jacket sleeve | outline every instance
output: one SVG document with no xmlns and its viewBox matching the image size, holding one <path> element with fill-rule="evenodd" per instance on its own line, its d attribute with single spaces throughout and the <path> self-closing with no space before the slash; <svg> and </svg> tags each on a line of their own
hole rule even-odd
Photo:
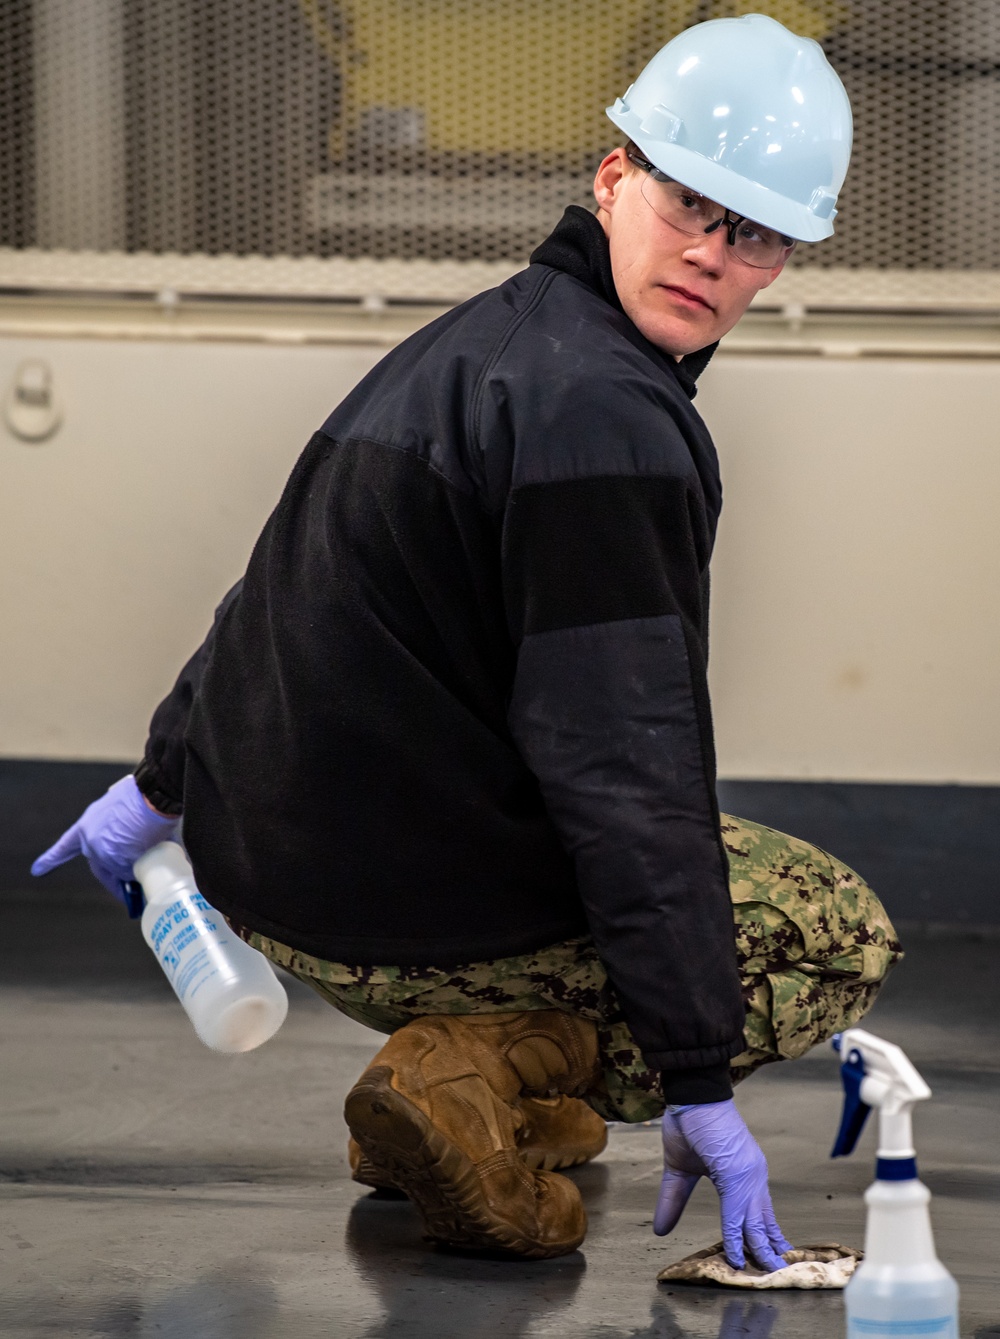
<svg viewBox="0 0 1000 1339">
<path fill-rule="evenodd" d="M 707 610 L 704 606 L 710 540 L 696 478 L 624 473 L 528 484 L 511 490 L 504 522 L 503 572 L 509 624 L 519 650 L 508 721 L 515 741 L 542 786 L 547 808 L 573 861 L 591 932 L 631 1030 L 649 1065 L 664 1071 L 704 1070 L 708 1089 L 699 1096 L 679 1090 L 667 1100 L 713 1100 L 727 1095 L 724 1064 L 742 1049 L 743 1018 L 726 860 L 720 833 L 706 668 Z"/>
<path fill-rule="evenodd" d="M 168 814 L 181 814 L 183 807 L 185 752 L 185 737 L 190 711 L 212 648 L 216 631 L 223 617 L 239 595 L 243 584 L 241 579 L 226 595 L 216 610 L 212 627 L 203 642 L 184 666 L 170 692 L 159 705 L 153 715 L 142 761 L 135 772 L 136 782 L 141 792 L 158 811 Z"/>
</svg>

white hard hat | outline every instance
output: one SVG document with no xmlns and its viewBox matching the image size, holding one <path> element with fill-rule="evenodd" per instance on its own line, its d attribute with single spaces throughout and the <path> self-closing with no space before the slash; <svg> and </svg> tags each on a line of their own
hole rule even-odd
<svg viewBox="0 0 1000 1339">
<path fill-rule="evenodd" d="M 846 90 L 816 41 L 795 35 L 770 16 L 752 14 L 700 23 L 682 32 L 657 53 L 607 115 L 660 171 L 739 215 L 800 241 L 815 242 L 832 235 L 837 195 L 846 175 L 852 142 L 852 118 Z"/>
</svg>

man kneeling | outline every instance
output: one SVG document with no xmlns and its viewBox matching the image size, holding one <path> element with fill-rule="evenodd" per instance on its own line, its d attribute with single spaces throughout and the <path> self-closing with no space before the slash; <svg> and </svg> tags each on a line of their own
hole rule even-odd
<svg viewBox="0 0 1000 1339">
<path fill-rule="evenodd" d="M 654 1226 L 669 1232 L 701 1174 L 718 1188 L 728 1257 L 775 1269 L 786 1244 L 770 1206 L 765 1159 L 732 1103 L 732 1082 L 768 1060 L 793 1057 L 863 1014 L 899 948 L 879 904 L 855 875 L 814 848 L 718 813 L 707 675 L 708 569 L 722 498 L 714 445 L 692 402 L 697 376 L 757 293 L 776 279 L 796 244 L 829 237 L 850 148 L 851 122 L 845 91 L 818 46 L 760 15 L 697 25 L 667 44 L 608 113 L 628 142 L 603 158 L 595 177 L 596 215 L 572 206 L 523 272 L 424 327 L 388 354 L 312 437 L 212 630 L 154 716 L 144 759 L 35 864 L 39 874 L 81 850 L 114 892 L 138 855 L 184 820 L 184 837 L 202 893 L 247 939 L 354 1017 L 392 1035 L 346 1100 L 356 1177 L 408 1193 L 435 1242 L 526 1257 L 560 1255 L 581 1243 L 586 1222 L 578 1191 L 557 1169 L 594 1155 L 604 1143 L 603 1117 L 639 1122 L 662 1114 L 667 1165 Z"/>
</svg>

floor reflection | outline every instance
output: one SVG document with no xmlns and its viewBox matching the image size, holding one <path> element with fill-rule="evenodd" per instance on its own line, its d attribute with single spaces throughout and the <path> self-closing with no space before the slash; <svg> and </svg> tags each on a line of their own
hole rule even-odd
<svg viewBox="0 0 1000 1339">
<path fill-rule="evenodd" d="M 517 1263 L 434 1251 L 421 1239 L 419 1219 L 412 1207 L 364 1195 L 353 1206 L 347 1222 L 346 1247 L 355 1267 L 383 1306 L 383 1314 L 357 1337 L 361 1339 L 384 1339 L 405 1334 L 411 1339 L 439 1339 L 444 1334 L 461 1334 L 464 1339 L 523 1339 L 543 1320 L 552 1318 L 572 1303 L 586 1271 L 586 1261 L 579 1251 L 555 1260 Z"/>
<path fill-rule="evenodd" d="M 153 1297 L 120 1297 L 95 1319 L 94 1332 L 109 1339 L 267 1339 L 281 1332 L 278 1322 L 278 1301 L 273 1288 L 251 1276 L 228 1269 L 212 1272 L 187 1284 L 174 1287 Z"/>
<path fill-rule="evenodd" d="M 208 1276 L 165 1296 L 146 1311 L 141 1336 L 151 1339 L 230 1339 L 256 1339 L 276 1332 L 278 1302 L 272 1287 L 250 1278 L 235 1280 L 227 1276 L 216 1277 Z"/>
<path fill-rule="evenodd" d="M 632 1332 L 627 1339 L 689 1339 L 695 1335 L 708 1339 L 783 1339 L 814 1334 L 829 1334 L 843 1326 L 843 1297 L 840 1291 L 784 1291 L 770 1295 L 766 1300 L 758 1294 L 734 1294 L 732 1290 L 713 1287 L 682 1287 L 659 1293 L 653 1305 L 653 1322 L 647 1329 Z"/>
</svg>

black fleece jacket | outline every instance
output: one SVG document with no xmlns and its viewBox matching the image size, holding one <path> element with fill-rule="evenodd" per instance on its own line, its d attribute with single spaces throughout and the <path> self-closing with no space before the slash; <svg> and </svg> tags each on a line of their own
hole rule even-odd
<svg viewBox="0 0 1000 1339">
<path fill-rule="evenodd" d="M 224 600 L 212 631 L 155 715 L 138 784 L 158 807 L 185 812 L 185 838 L 203 894 L 231 919 L 310 954 L 354 964 L 447 966 L 527 952 L 590 931 L 629 1024 L 650 1065 L 688 1078 L 667 1083 L 669 1101 L 726 1097 L 726 1062 L 741 1050 L 743 1020 L 726 865 L 720 838 L 707 681 L 708 567 L 722 497 L 715 451 L 691 398 L 711 348 L 678 363 L 649 344 L 623 312 L 614 288 L 606 237 L 594 216 L 572 207 L 523 272 L 432 322 L 395 348 L 343 401 L 305 449 L 255 547 L 243 582 Z"/>
</svg>

